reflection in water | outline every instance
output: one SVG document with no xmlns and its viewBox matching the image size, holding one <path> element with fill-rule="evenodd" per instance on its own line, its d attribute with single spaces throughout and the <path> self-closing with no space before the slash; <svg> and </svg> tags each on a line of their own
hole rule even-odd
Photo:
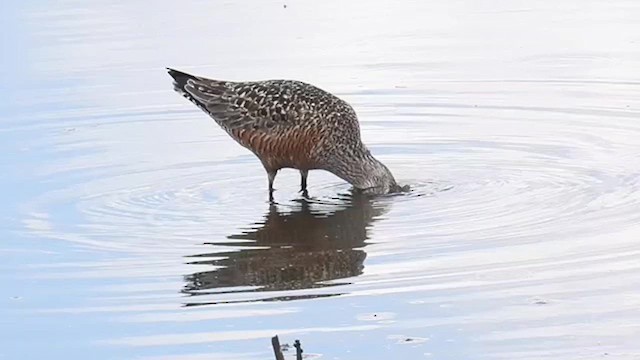
<svg viewBox="0 0 640 360">
<path fill-rule="evenodd" d="M 295 202 L 299 203 L 288 211 L 280 211 L 277 204 L 271 203 L 263 221 L 257 223 L 250 230 L 228 237 L 231 241 L 207 243 L 216 246 L 231 246 L 243 248 L 238 250 L 195 255 L 207 259 L 190 264 L 211 264 L 216 270 L 196 273 L 186 277 L 187 284 L 182 292 L 193 295 L 294 290 L 342 285 L 347 283 L 324 283 L 328 281 L 358 276 L 362 273 L 366 256 L 364 248 L 369 226 L 386 211 L 383 203 L 376 203 L 365 196 L 354 192 L 340 198 L 339 204 L 329 204 L 301 198 Z M 336 293 L 332 294 L 276 297 L 252 301 L 278 301 L 314 297 L 340 295 Z M 229 290 L 228 288 L 242 286 L 250 289 Z"/>
</svg>

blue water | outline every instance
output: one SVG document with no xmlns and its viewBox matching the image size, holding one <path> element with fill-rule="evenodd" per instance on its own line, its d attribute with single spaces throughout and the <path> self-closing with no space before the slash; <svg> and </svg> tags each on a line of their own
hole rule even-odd
<svg viewBox="0 0 640 360">
<path fill-rule="evenodd" d="M 65 1 L 54 3 L 5 1 L 0 8 L 0 198 L 0 359 L 273 359 L 269 338 L 278 333 L 283 344 L 299 339 L 309 359 L 637 359 L 640 355 L 639 233 L 640 229 L 640 6 L 633 1 L 491 2 L 285 2 L 183 2 Z M 299 195 L 297 171 L 283 171 L 276 180 L 275 205 L 268 203 L 266 174 L 258 161 L 197 108 L 173 92 L 166 65 L 211 78 L 238 80 L 284 78 L 308 81 L 347 100 L 358 113 L 364 142 L 413 192 L 400 196 L 365 199 L 351 193 L 349 185 L 325 171 L 312 171 L 309 177 L 309 200 Z"/>
</svg>

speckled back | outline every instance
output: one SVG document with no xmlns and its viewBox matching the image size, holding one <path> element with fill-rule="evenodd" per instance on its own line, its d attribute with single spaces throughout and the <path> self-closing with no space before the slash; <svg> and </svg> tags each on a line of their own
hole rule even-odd
<svg viewBox="0 0 640 360">
<path fill-rule="evenodd" d="M 322 168 L 336 149 L 347 147 L 361 147 L 358 120 L 352 107 L 334 95 L 307 83 L 291 80 L 274 80 L 247 82 L 218 81 L 189 75 L 177 72 L 177 76 L 172 74 L 176 80 L 176 89 L 206 112 L 237 141 L 254 152 L 268 169 L 288 167 L 303 169 Z"/>
</svg>

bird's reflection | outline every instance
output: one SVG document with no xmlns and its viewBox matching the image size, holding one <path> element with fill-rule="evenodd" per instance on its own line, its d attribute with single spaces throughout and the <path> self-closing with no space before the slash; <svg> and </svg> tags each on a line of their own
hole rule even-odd
<svg viewBox="0 0 640 360">
<path fill-rule="evenodd" d="M 207 260 L 197 260 L 190 263 L 212 265 L 216 269 L 185 276 L 186 284 L 182 292 L 193 296 L 204 295 L 274 291 L 282 291 L 326 287 L 346 284 L 337 282 L 325 283 L 330 280 L 354 277 L 362 273 L 366 256 L 364 249 L 370 225 L 386 211 L 385 203 L 377 203 L 356 191 L 327 203 L 302 198 L 296 201 L 295 206 L 285 209 L 272 202 L 263 220 L 253 225 L 251 230 L 229 236 L 227 241 L 208 243 L 215 246 L 233 246 L 234 250 L 197 255 L 193 258 L 207 258 Z M 220 299 L 206 304 L 242 301 L 279 301 L 322 296 L 334 296 L 340 293 L 324 293 L 315 295 L 298 295 L 287 293 L 283 295 L 257 299 L 227 300 Z M 202 305 L 206 303 L 194 302 L 186 305 Z"/>
</svg>

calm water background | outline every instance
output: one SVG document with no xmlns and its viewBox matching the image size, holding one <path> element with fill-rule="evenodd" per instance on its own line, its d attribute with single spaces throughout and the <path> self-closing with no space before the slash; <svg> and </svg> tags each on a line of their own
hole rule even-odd
<svg viewBox="0 0 640 360">
<path fill-rule="evenodd" d="M 0 193 L 0 359 L 272 359 L 268 338 L 277 332 L 285 343 L 300 338 L 307 354 L 329 359 L 640 359 L 640 3 L 636 1 L 246 1 L 73 1 L 2 1 L 1 10 Z M 350 194 L 349 186 L 330 174 L 318 171 L 310 173 L 310 201 L 299 197 L 297 171 L 283 171 L 276 180 L 276 205 L 267 203 L 266 175 L 253 155 L 229 139 L 204 113 L 173 92 L 165 66 L 229 81 L 286 78 L 311 82 L 349 101 L 359 113 L 364 141 L 401 181 L 414 187 L 410 195 L 369 200 Z"/>
</svg>

